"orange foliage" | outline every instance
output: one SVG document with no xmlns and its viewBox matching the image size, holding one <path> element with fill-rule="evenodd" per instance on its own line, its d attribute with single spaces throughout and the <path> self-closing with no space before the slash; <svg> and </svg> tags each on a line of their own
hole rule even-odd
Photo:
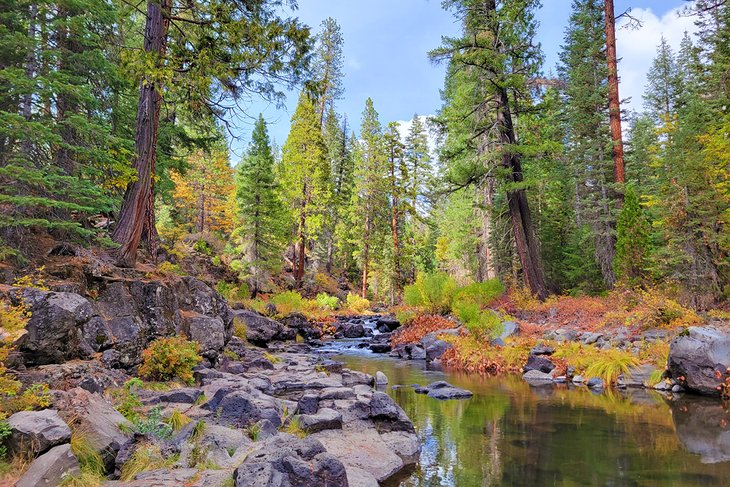
<svg viewBox="0 0 730 487">
<path fill-rule="evenodd" d="M 414 318 L 408 325 L 404 326 L 394 333 L 390 340 L 391 346 L 395 346 L 405 344 L 418 342 L 427 334 L 435 331 L 454 328 L 456 327 L 456 323 L 441 316 L 435 315 L 424 315 Z"/>
<path fill-rule="evenodd" d="M 442 363 L 447 367 L 471 373 L 495 375 L 507 372 L 519 372 L 526 362 L 533 344 L 531 339 L 518 338 L 503 347 L 491 345 L 472 335 L 464 335 L 453 337 L 444 337 L 445 340 L 452 344 L 453 348 L 447 350 L 441 358 Z"/>
</svg>

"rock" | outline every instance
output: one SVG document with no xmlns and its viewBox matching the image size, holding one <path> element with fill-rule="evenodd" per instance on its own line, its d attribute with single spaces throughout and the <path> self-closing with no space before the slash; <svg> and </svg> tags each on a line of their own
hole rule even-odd
<svg viewBox="0 0 730 487">
<path fill-rule="evenodd" d="M 36 487 L 47 486 L 51 487 L 59 485 L 65 476 L 76 476 L 81 474 L 78 461 L 72 452 L 69 443 L 52 448 L 46 453 L 35 459 L 23 476 L 19 479 L 15 485 L 17 487 Z"/>
<path fill-rule="evenodd" d="M 623 374 L 617 379 L 617 387 L 636 388 L 640 388 L 652 386 L 654 384 L 650 384 L 650 378 L 656 369 L 653 365 L 647 364 L 643 364 L 630 368 L 628 374 Z"/>
<path fill-rule="evenodd" d="M 670 375 L 681 383 L 689 391 L 707 395 L 719 395 L 718 388 L 725 378 L 727 369 L 730 368 L 730 333 L 711 327 L 690 327 L 687 334 L 679 336 L 671 341 L 668 364 Z"/>
<path fill-rule="evenodd" d="M 263 414 L 252 395 L 242 390 L 235 390 L 231 391 L 226 388 L 218 390 L 210 401 L 203 405 L 203 408 L 213 412 L 216 420 L 222 424 L 227 425 L 244 428 L 258 421 L 263 418 Z"/>
<path fill-rule="evenodd" d="M 591 389 L 597 390 L 601 390 L 605 388 L 604 382 L 603 380 L 597 377 L 592 377 L 586 382 L 586 386 Z"/>
<path fill-rule="evenodd" d="M 523 374 L 522 378 L 529 383 L 537 382 L 544 383 L 548 382 L 552 382 L 553 380 L 552 376 L 549 374 L 536 369 L 531 369 Z"/>
<path fill-rule="evenodd" d="M 59 363 L 76 358 L 85 358 L 94 352 L 92 348 L 85 345 L 82 332 L 82 325 L 91 319 L 93 312 L 91 303 L 85 298 L 75 293 L 61 292 L 57 293 L 34 290 L 25 290 L 24 298 L 31 293 L 27 300 L 34 302 L 30 308 L 31 316 L 26 326 L 27 333 L 20 337 L 16 344 L 17 349 L 21 352 L 25 363 L 31 365 L 39 365 L 55 363 Z"/>
<path fill-rule="evenodd" d="M 260 346 L 264 346 L 275 339 L 283 331 L 283 325 L 279 322 L 261 315 L 252 311 L 243 310 L 233 312 L 233 316 L 234 326 L 242 324 L 246 326 L 246 339 L 253 344 Z"/>
<path fill-rule="evenodd" d="M 204 394 L 202 390 L 197 388 L 179 388 L 164 392 L 140 391 L 140 395 L 143 403 L 149 405 L 162 403 L 163 404 L 171 403 L 190 404 L 195 404 L 200 398 Z"/>
<path fill-rule="evenodd" d="M 581 375 L 577 375 L 573 377 L 572 382 L 576 384 L 583 384 L 585 381 L 584 377 Z"/>
<path fill-rule="evenodd" d="M 8 449 L 16 454 L 30 453 L 33 457 L 40 454 L 57 445 L 70 441 L 71 431 L 69 427 L 61 418 L 56 410 L 48 409 L 40 411 L 23 411 L 13 414 L 7 421 L 11 431 L 11 435 L 7 440 Z"/>
<path fill-rule="evenodd" d="M 342 429 L 342 414 L 330 408 L 321 408 L 314 414 L 304 414 L 299 416 L 299 425 L 306 433 L 314 433 L 325 430 L 332 429 Z"/>
<path fill-rule="evenodd" d="M 189 487 L 224 487 L 228 485 L 231 479 L 231 473 L 224 470 L 203 470 L 196 468 L 177 468 L 175 469 L 159 469 L 142 472 L 136 476 L 135 480 L 127 482 L 113 481 L 104 483 L 104 487 L 178 487 L 182 486 Z"/>
<path fill-rule="evenodd" d="M 305 393 L 299 400 L 297 404 L 297 414 L 312 414 L 316 413 L 319 408 L 319 394 L 313 393 Z"/>
<path fill-rule="evenodd" d="M 66 418 L 74 420 L 81 431 L 85 432 L 92 447 L 101 454 L 107 472 L 113 472 L 116 457 L 121 447 L 131 438 L 128 433 L 123 432 L 122 427 L 127 431 L 133 428 L 132 424 L 100 396 L 88 392 L 82 389 L 78 388 L 64 393 L 56 400 L 55 404 Z"/>
<path fill-rule="evenodd" d="M 427 356 L 425 350 L 420 346 L 415 345 L 410 348 L 410 358 L 413 360 L 425 360 Z"/>
<path fill-rule="evenodd" d="M 343 326 L 343 336 L 346 338 L 360 338 L 365 336 L 365 329 L 363 325 L 358 323 L 350 323 Z"/>
<path fill-rule="evenodd" d="M 347 486 L 347 476 L 345 467 L 340 460 L 327 452 L 321 442 L 313 438 L 298 439 L 288 435 L 279 435 L 264 442 L 259 449 L 249 454 L 244 462 L 234 471 L 235 487 L 276 487 L 297 486 L 326 487 Z"/>
<path fill-rule="evenodd" d="M 345 369 L 342 373 L 342 386 L 348 387 L 360 384 L 369 385 L 374 385 L 374 378 L 370 375 L 362 372 Z"/>
<path fill-rule="evenodd" d="M 684 389 L 678 384 L 676 384 L 672 386 L 671 391 L 675 393 L 680 393 L 684 391 Z"/>
<path fill-rule="evenodd" d="M 503 321 L 501 331 L 496 338 L 504 341 L 509 337 L 519 334 L 519 326 L 517 322 L 511 321 Z"/>
<path fill-rule="evenodd" d="M 387 343 L 371 343 L 368 348 L 374 353 L 387 353 L 391 351 L 391 346 Z"/>
<path fill-rule="evenodd" d="M 376 325 L 377 329 L 382 332 L 390 332 L 394 331 L 400 327 L 401 325 L 399 321 L 393 317 L 382 317 L 378 319 Z"/>
<path fill-rule="evenodd" d="M 181 312 L 182 322 L 182 326 L 181 330 L 190 340 L 194 340 L 200 344 L 200 352 L 204 357 L 214 360 L 225 346 L 226 342 L 226 327 L 222 319 L 217 316 L 207 316 L 196 312 L 189 311 L 185 312 Z"/>
<path fill-rule="evenodd" d="M 466 399 L 472 397 L 473 393 L 470 391 L 456 387 L 444 381 L 438 381 L 425 386 L 419 387 L 415 389 L 415 392 L 421 394 L 426 394 L 430 397 L 441 400 L 458 399 Z"/>
<path fill-rule="evenodd" d="M 587 333 L 583 333 L 581 337 L 581 341 L 583 344 L 590 345 L 595 343 L 604 336 L 603 334 L 599 333 L 585 332 Z"/>
<path fill-rule="evenodd" d="M 552 361 L 545 357 L 540 355 L 530 355 L 526 364 L 523 368 L 523 372 L 528 372 L 532 370 L 536 370 L 545 373 L 550 373 L 554 368 L 555 370 L 555 365 Z"/>
<path fill-rule="evenodd" d="M 388 378 L 383 372 L 379 371 L 377 371 L 375 375 L 375 379 L 374 382 L 375 386 L 383 386 L 388 384 Z"/>
<path fill-rule="evenodd" d="M 556 341 L 560 342 L 573 341 L 577 338 L 577 331 L 572 329 L 562 329 L 562 328 L 547 333 L 545 338 Z"/>
<path fill-rule="evenodd" d="M 293 313 L 281 319 L 281 321 L 285 326 L 285 327 L 292 331 L 292 335 L 290 339 L 294 339 L 298 334 L 307 340 L 313 340 L 321 338 L 322 334 L 322 330 L 320 326 L 308 320 L 305 316 L 300 313 Z"/>
<path fill-rule="evenodd" d="M 541 355 L 550 356 L 555 352 L 555 348 L 543 343 L 535 345 L 531 350 L 530 355 L 536 356 L 543 356 Z"/>
<path fill-rule="evenodd" d="M 382 392 L 377 391 L 373 393 L 370 402 L 370 417 L 377 419 L 388 419 L 395 420 L 399 418 L 400 413 L 400 409 L 390 396 Z"/>
</svg>

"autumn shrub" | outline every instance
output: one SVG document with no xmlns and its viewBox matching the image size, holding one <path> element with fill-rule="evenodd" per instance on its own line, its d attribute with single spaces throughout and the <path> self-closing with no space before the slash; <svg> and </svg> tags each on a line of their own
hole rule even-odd
<svg viewBox="0 0 730 487">
<path fill-rule="evenodd" d="M 271 302 L 276 306 L 279 315 L 285 316 L 295 312 L 301 312 L 305 310 L 306 306 L 305 300 L 297 291 L 287 291 L 275 295 L 271 298 Z"/>
<path fill-rule="evenodd" d="M 502 320 L 498 314 L 491 310 L 482 310 L 478 304 L 470 302 L 458 302 L 454 304 L 454 311 L 459 319 L 469 331 L 469 332 L 483 340 L 487 340 L 497 337 L 502 331 L 503 327 Z"/>
<path fill-rule="evenodd" d="M 526 362 L 533 344 L 530 340 L 515 340 L 502 347 L 489 345 L 480 338 L 470 334 L 471 335 L 445 336 L 441 338 L 453 346 L 443 354 L 441 360 L 444 365 L 453 369 L 473 373 L 494 375 L 506 372 L 519 372 Z"/>
<path fill-rule="evenodd" d="M 319 293 L 316 297 L 316 301 L 319 307 L 325 310 L 335 310 L 339 308 L 340 304 L 339 299 L 335 296 L 331 296 L 325 293 Z"/>
<path fill-rule="evenodd" d="M 413 319 L 410 324 L 402 326 L 392 335 L 390 342 L 392 346 L 396 346 L 404 344 L 419 342 L 424 336 L 432 332 L 447 329 L 455 328 L 456 324 L 450 320 L 438 315 L 422 315 Z"/>
<path fill-rule="evenodd" d="M 599 349 L 591 345 L 586 345 L 576 342 L 554 343 L 555 351 L 552 357 L 565 360 L 566 363 L 574 367 L 577 373 L 590 377 L 598 377 L 609 383 L 615 382 L 619 375 L 629 373 L 630 369 L 640 364 L 641 360 L 635 355 L 630 352 L 612 348 L 605 350 Z"/>
<path fill-rule="evenodd" d="M 637 290 L 637 301 L 636 305 L 628 309 L 623 323 L 628 326 L 637 326 L 641 329 L 645 329 L 662 327 L 671 329 L 675 328 L 692 326 L 700 324 L 703 320 L 695 312 L 683 306 L 657 289 Z"/>
<path fill-rule="evenodd" d="M 352 312 L 358 314 L 364 313 L 369 310 L 371 304 L 369 300 L 358 295 L 353 293 L 348 293 L 345 304 L 347 309 Z"/>
<path fill-rule="evenodd" d="M 431 314 L 445 314 L 450 312 L 454 296 L 458 288 L 457 284 L 454 278 L 443 272 L 436 273 L 420 273 L 413 284 L 405 286 L 403 295 L 404 303 L 409 306 L 418 307 Z"/>
<path fill-rule="evenodd" d="M 216 290 L 226 299 L 230 301 L 238 301 L 240 302 L 249 299 L 251 295 L 248 285 L 246 283 L 234 284 L 223 281 L 219 281 L 216 285 Z"/>
<path fill-rule="evenodd" d="M 170 275 L 185 276 L 186 274 L 184 270 L 177 264 L 172 263 L 166 260 L 157 267 L 157 271 L 161 274 L 166 275 Z"/>
<path fill-rule="evenodd" d="M 139 369 L 140 376 L 152 380 L 159 380 L 163 381 L 177 379 L 189 384 L 193 383 L 193 368 L 202 360 L 199 354 L 199 344 L 179 336 L 165 338 L 161 338 L 154 341 L 142 353 L 143 362 Z"/>
</svg>

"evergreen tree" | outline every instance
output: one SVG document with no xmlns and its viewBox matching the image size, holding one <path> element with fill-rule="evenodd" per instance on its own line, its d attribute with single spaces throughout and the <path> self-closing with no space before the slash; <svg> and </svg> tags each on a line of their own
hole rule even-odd
<svg viewBox="0 0 730 487">
<path fill-rule="evenodd" d="M 344 92 L 343 83 L 343 48 L 344 42 L 340 27 L 335 19 L 329 17 L 321 23 L 322 30 L 317 38 L 318 41 L 314 79 L 316 80 L 317 100 L 317 107 L 320 123 L 324 127 L 325 117 L 330 111 L 334 111 L 334 102 L 342 97 Z"/>
<path fill-rule="evenodd" d="M 658 123 L 675 115 L 680 94 L 680 80 L 677 65 L 674 54 L 663 35 L 656 56 L 647 74 L 647 86 L 644 96 L 645 107 Z"/>
<path fill-rule="evenodd" d="M 387 197 L 388 193 L 387 158 L 385 151 L 383 132 L 371 99 L 367 98 L 363 116 L 360 136 L 361 140 L 355 151 L 355 188 L 351 213 L 351 222 L 355 230 L 354 238 L 358 246 L 358 259 L 361 271 L 361 295 L 367 297 L 369 275 L 373 258 L 382 247 L 384 231 L 383 224 L 388 221 L 389 202 Z"/>
<path fill-rule="evenodd" d="M 388 191 L 390 198 L 390 225 L 392 240 L 391 258 L 389 267 L 391 279 L 389 284 L 391 305 L 395 303 L 401 291 L 403 277 L 402 273 L 403 255 L 403 230 L 405 225 L 404 212 L 404 200 L 407 189 L 408 177 L 405 160 L 405 146 L 401 139 L 397 122 L 390 122 L 387 127 L 384 136 L 384 148 L 386 156 L 388 183 Z"/>
<path fill-rule="evenodd" d="M 614 231 L 615 222 L 612 210 L 615 198 L 611 182 L 614 165 L 611 155 L 612 147 L 608 100 L 608 70 L 605 59 L 605 20 L 601 0 L 574 0 L 569 26 L 566 31 L 565 44 L 562 49 L 559 72 L 564 82 L 564 113 L 569 161 L 575 183 L 574 196 L 576 228 L 586 225 L 591 229 L 594 240 L 595 261 L 599 265 L 605 286 L 610 287 L 615 281 L 613 266 L 615 238 Z"/>
<path fill-rule="evenodd" d="M 616 257 L 614 261 L 615 272 L 618 279 L 628 284 L 633 283 L 642 278 L 646 265 L 646 258 L 649 252 L 649 229 L 647 220 L 643 213 L 638 196 L 630 185 L 626 190 L 621 211 L 617 219 Z"/>
<path fill-rule="evenodd" d="M 253 130 L 251 142 L 241 162 L 237 167 L 236 184 L 236 198 L 239 224 L 234 233 L 243 245 L 242 253 L 250 276 L 249 285 L 254 298 L 262 290 L 268 273 L 279 268 L 288 229 L 284 206 L 280 199 L 280 190 L 274 172 L 274 159 L 265 122 L 261 114 Z"/>
<path fill-rule="evenodd" d="M 309 94 L 302 92 L 296 110 L 292 118 L 291 130 L 282 150 L 282 158 L 278 174 L 284 197 L 296 221 L 295 267 L 294 273 L 297 286 L 301 285 L 305 270 L 306 256 L 310 242 L 316 240 L 323 227 L 326 209 L 330 201 L 330 169 L 326 157 L 326 151 L 315 107 Z"/>
</svg>

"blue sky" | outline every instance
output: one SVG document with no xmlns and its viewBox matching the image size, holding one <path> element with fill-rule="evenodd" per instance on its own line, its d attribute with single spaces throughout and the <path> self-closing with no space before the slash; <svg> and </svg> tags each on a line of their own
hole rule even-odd
<svg viewBox="0 0 730 487">
<path fill-rule="evenodd" d="M 367 97 L 371 97 L 383 123 L 408 120 L 415 114 L 426 115 L 435 113 L 441 104 L 439 91 L 443 85 L 444 67 L 434 65 L 427 59 L 427 52 L 440 44 L 441 35 L 458 35 L 459 25 L 450 12 L 442 9 L 440 0 L 369 0 L 365 2 L 350 0 L 299 0 L 299 9 L 294 13 L 316 33 L 322 20 L 331 16 L 340 24 L 344 39 L 345 71 L 345 96 L 338 103 L 338 111 L 346 114 L 352 126 L 359 128 L 361 114 Z M 662 33 L 676 48 L 684 30 L 693 30 L 692 19 L 678 17 L 676 10 L 686 3 L 682 0 L 615 0 L 617 14 L 632 6 L 632 14 L 644 20 L 643 28 L 637 30 L 619 29 L 617 35 L 622 98 L 631 97 L 629 108 L 640 109 L 646 69 L 650 64 Z M 537 16 L 540 23 L 537 36 L 545 56 L 544 71 L 554 70 L 570 12 L 571 0 L 545 0 Z M 262 111 L 269 124 L 270 135 L 281 145 L 285 141 L 298 94 L 291 93 L 285 110 L 262 103 L 254 103 L 246 110 L 253 116 Z M 232 141 L 232 164 L 237 163 L 250 135 L 251 127 L 248 122 L 239 122 L 233 132 L 242 140 Z"/>
</svg>

